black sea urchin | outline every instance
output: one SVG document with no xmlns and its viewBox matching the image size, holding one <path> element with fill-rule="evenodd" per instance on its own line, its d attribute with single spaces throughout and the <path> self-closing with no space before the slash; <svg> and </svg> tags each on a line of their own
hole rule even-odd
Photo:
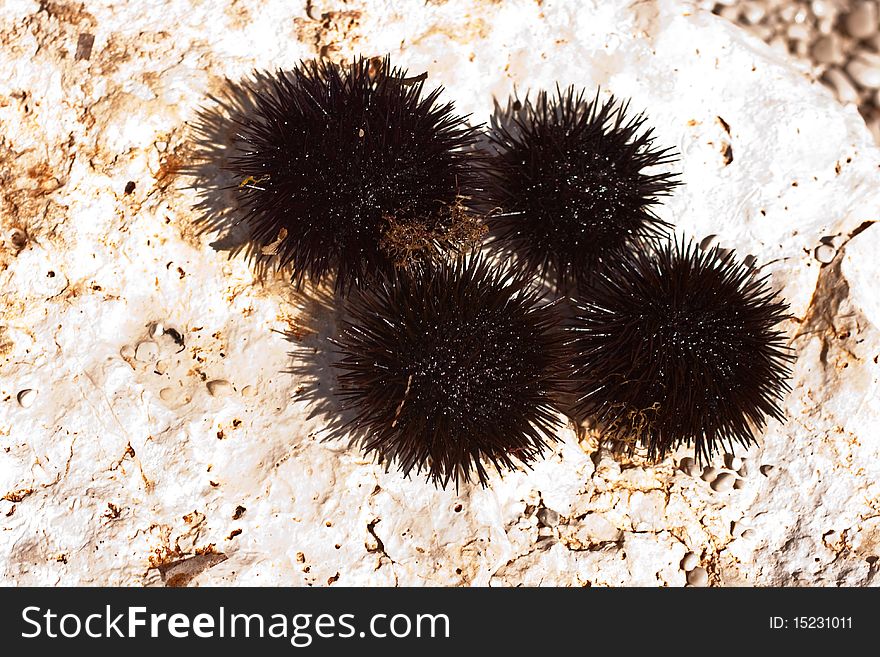
<svg viewBox="0 0 880 657">
<path fill-rule="evenodd" d="M 275 256 L 280 266 L 291 266 L 295 282 L 335 275 L 336 288 L 343 291 L 393 267 L 429 256 L 479 235 L 478 225 L 466 206 L 474 185 L 469 149 L 477 133 L 453 112 L 453 104 L 439 104 L 440 89 L 424 93 L 424 77 L 407 78 L 402 69 L 391 69 L 388 61 L 361 59 L 348 66 L 310 61 L 268 79 L 258 88 L 252 88 L 253 112 L 239 118 L 239 151 L 227 165 L 238 181 L 239 201 L 254 242 L 253 254 Z"/>
<path fill-rule="evenodd" d="M 790 354 L 782 333 L 773 327 L 787 317 L 787 305 L 770 290 L 765 277 L 758 277 L 729 253 L 723 255 L 716 249 L 704 252 L 692 246 L 677 243 L 638 253 L 620 262 L 614 269 L 597 277 L 589 297 L 579 306 L 574 331 L 575 365 L 580 414 L 595 416 L 608 438 L 646 447 L 650 458 L 658 458 L 681 443 L 694 444 L 697 457 L 709 459 L 718 446 L 753 443 L 752 427 L 763 428 L 766 416 L 784 419 L 779 404 L 788 384 Z"/>
<path fill-rule="evenodd" d="M 488 171 L 487 200 L 494 209 L 487 220 L 497 245 L 514 253 L 524 268 L 550 277 L 560 290 L 571 284 L 582 288 L 607 261 L 617 258 L 628 245 L 664 236 L 669 225 L 656 216 L 652 207 L 676 185 L 675 174 L 661 172 L 647 173 L 643 169 L 676 161 L 670 149 L 654 148 L 651 129 L 644 129 L 644 115 L 627 118 L 628 103 L 618 104 L 613 97 L 601 104 L 598 95 L 591 101 L 571 87 L 552 98 L 540 91 L 535 103 L 528 102 L 508 120 L 494 121 L 488 136 L 499 150 Z"/>
<path fill-rule="evenodd" d="M 449 481 L 471 481 L 473 472 L 484 486 L 487 475 L 483 459 L 499 470 L 513 468 L 516 461 L 528 464 L 542 453 L 546 440 L 553 440 L 559 417 L 553 399 L 561 384 L 566 339 L 555 304 L 543 304 L 522 275 L 510 275 L 489 266 L 483 258 L 473 257 L 407 272 L 402 270 L 350 298 L 338 345 L 339 395 L 345 408 L 353 412 L 352 426 L 362 435 L 365 450 L 396 462 L 403 473 L 425 469 L 436 485 L 446 486 Z"/>
</svg>

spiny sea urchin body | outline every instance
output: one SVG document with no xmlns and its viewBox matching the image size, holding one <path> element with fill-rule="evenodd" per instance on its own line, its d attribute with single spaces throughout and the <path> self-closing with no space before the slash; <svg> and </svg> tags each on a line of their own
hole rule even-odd
<svg viewBox="0 0 880 657">
<path fill-rule="evenodd" d="M 238 182 L 239 203 L 254 241 L 253 255 L 275 257 L 280 265 L 291 267 L 295 282 L 335 277 L 336 289 L 344 291 L 394 267 L 430 257 L 470 239 L 479 232 L 466 204 L 474 189 L 470 147 L 476 139 L 476 131 L 454 112 L 452 103 L 439 104 L 441 89 L 425 92 L 423 75 L 408 79 L 405 72 L 378 60 L 361 59 L 347 66 L 309 60 L 290 71 L 280 71 L 273 77 L 262 76 L 263 85 L 251 89 L 254 111 L 238 119 L 238 151 L 227 166 Z"/>
<path fill-rule="evenodd" d="M 620 441 L 632 448 L 644 446 L 650 458 L 658 458 L 681 444 L 694 444 L 696 456 L 708 459 L 718 447 L 753 443 L 753 428 L 763 429 L 767 416 L 783 421 L 780 402 L 788 387 L 790 353 L 783 334 L 775 326 L 787 317 L 787 305 L 769 288 L 766 277 L 759 277 L 745 265 L 715 249 L 704 252 L 690 244 L 676 243 L 637 253 L 597 279 L 590 293 L 579 306 L 573 331 L 579 414 L 595 417 L 606 438 Z"/>
<path fill-rule="evenodd" d="M 511 275 L 491 266 L 483 259 L 475 256 L 407 272 L 402 270 L 348 299 L 348 315 L 337 341 L 339 356 L 334 365 L 339 373 L 339 394 L 345 408 L 353 412 L 352 427 L 362 434 L 364 449 L 396 463 L 403 474 L 425 470 L 437 486 L 475 478 L 486 485 L 485 460 L 498 470 L 514 468 L 517 461 L 528 464 L 539 456 L 559 426 L 554 397 L 560 388 L 566 353 L 566 338 L 556 304 L 543 303 L 522 275 Z"/>
<path fill-rule="evenodd" d="M 653 240 L 664 235 L 669 225 L 655 214 L 652 207 L 677 184 L 673 173 L 644 171 L 649 167 L 667 165 L 675 161 L 671 150 L 654 147 L 653 129 L 645 128 L 645 116 L 627 117 L 628 103 L 619 103 L 612 97 L 600 104 L 598 95 L 591 101 L 571 87 L 553 97 L 541 91 L 534 103 L 528 102 L 508 121 L 494 121 L 489 136 L 499 153 L 489 162 L 487 192 L 488 207 L 493 207 L 488 220 L 496 245 L 514 254 L 525 269 L 548 277 L 560 289 L 584 287 L 598 270 L 636 243 Z"/>
</svg>

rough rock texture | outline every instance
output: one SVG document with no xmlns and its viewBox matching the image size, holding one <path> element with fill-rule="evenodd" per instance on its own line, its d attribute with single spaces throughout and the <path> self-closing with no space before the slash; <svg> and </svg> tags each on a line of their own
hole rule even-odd
<svg viewBox="0 0 880 657">
<path fill-rule="evenodd" d="M 739 25 L 768 43 L 778 52 L 792 55 L 794 64 L 806 67 L 832 89 L 842 103 L 856 103 L 875 139 L 880 143 L 880 96 L 877 92 L 880 76 L 880 6 L 876 0 L 711 0 L 699 0 L 699 6 L 708 9 Z"/>
<path fill-rule="evenodd" d="M 878 286 L 880 156 L 855 108 L 842 109 L 827 91 L 758 40 L 715 16 L 674 2 L 428 1 L 194 2 L 190 0 L 86 4 L 8 0 L 0 6 L 0 222 L 0 571 L 5 584 L 272 584 L 685 585 L 681 561 L 707 569 L 710 584 L 876 584 L 880 546 L 880 397 L 880 292 Z M 793 317 L 785 327 L 798 354 L 785 425 L 773 423 L 746 459 L 734 488 L 721 492 L 677 467 L 685 451 L 657 465 L 618 460 L 571 430 L 535 470 L 494 478 L 489 488 L 443 492 L 367 461 L 345 444 L 320 442 L 327 419 L 298 397 L 306 381 L 288 373 L 291 346 L 278 331 L 293 332 L 302 358 L 332 330 L 333 314 L 295 295 L 281 277 L 258 282 L 246 263 L 214 249 L 193 227 L 195 195 L 179 172 L 191 156 L 189 122 L 207 99 L 255 68 L 285 67 L 318 54 L 336 58 L 387 53 L 414 72 L 423 71 L 479 123 L 516 91 L 573 83 L 633 98 L 633 108 L 646 109 L 662 143 L 680 148 L 684 184 L 661 211 L 680 232 L 755 256 L 791 304 Z"/>
</svg>

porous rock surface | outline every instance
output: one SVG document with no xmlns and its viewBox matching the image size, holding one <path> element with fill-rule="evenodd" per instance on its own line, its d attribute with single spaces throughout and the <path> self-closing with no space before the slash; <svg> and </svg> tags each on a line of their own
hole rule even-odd
<svg viewBox="0 0 880 657">
<path fill-rule="evenodd" d="M 581 585 L 863 585 L 876 584 L 880 548 L 880 401 L 878 395 L 880 336 L 878 151 L 855 109 L 840 107 L 827 89 L 757 39 L 708 13 L 678 2 L 486 0 L 265 2 L 168 0 L 75 3 L 8 0 L 0 5 L 0 402 L 0 579 L 4 584 Z M 192 156 L 190 123 L 201 106 L 252 70 L 292 66 L 302 58 L 385 54 L 437 85 L 479 124 L 514 93 L 571 84 L 631 98 L 633 109 L 646 110 L 660 142 L 680 149 L 683 185 L 660 211 L 683 234 L 752 255 L 792 306 L 792 318 L 783 327 L 798 355 L 783 425 L 772 421 L 756 447 L 712 464 L 720 475 L 737 465 L 736 484 L 713 487 L 679 454 L 653 465 L 612 455 L 597 446 L 596 436 L 566 430 L 548 458 L 527 471 L 492 477 L 489 487 L 441 491 L 370 461 L 343 442 L 321 442 L 325 418 L 301 394 L 306 382 L 290 373 L 292 348 L 307 366 L 308 352 L 334 329 L 332 316 L 295 294 L 281 276 L 259 281 L 246 262 L 217 249 L 194 228 L 196 196 L 181 172 Z M 319 359 L 310 366 L 330 386 L 327 363 Z"/>
</svg>

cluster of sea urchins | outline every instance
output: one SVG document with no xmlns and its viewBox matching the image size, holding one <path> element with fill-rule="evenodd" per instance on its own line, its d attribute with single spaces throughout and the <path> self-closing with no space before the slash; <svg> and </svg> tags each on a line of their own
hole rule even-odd
<svg viewBox="0 0 880 657">
<path fill-rule="evenodd" d="M 749 444 L 768 416 L 780 419 L 790 357 L 777 326 L 787 308 L 755 272 L 729 255 L 664 241 L 669 225 L 654 213 L 654 206 L 677 185 L 676 176 L 662 169 L 675 160 L 670 150 L 656 147 L 643 115 L 627 117 L 628 105 L 587 97 L 571 88 L 549 97 L 545 92 L 495 120 L 488 133 L 489 153 L 477 151 L 478 132 L 439 100 L 440 89 L 424 94 L 423 76 L 411 78 L 385 61 L 361 59 L 348 66 L 309 62 L 274 77 L 266 90 L 255 90 L 254 115 L 239 118 L 239 150 L 228 167 L 240 181 L 240 204 L 258 249 L 290 267 L 294 281 L 334 279 L 337 292 L 347 296 L 334 362 L 343 410 L 351 416 L 346 427 L 360 437 L 364 449 L 408 472 L 425 472 L 436 485 L 487 479 L 486 463 L 501 471 L 534 461 L 556 433 L 561 398 L 576 392 L 574 408 L 566 409 L 578 420 L 592 417 L 607 437 L 658 459 L 680 444 L 693 444 L 698 457 L 709 457 L 720 445 Z M 476 209 L 481 209 L 495 246 L 513 255 L 513 269 L 498 267 L 482 256 L 462 253 L 481 236 Z M 536 284 L 541 279 L 575 298 L 575 315 L 566 322 L 557 303 L 544 302 Z"/>
</svg>

